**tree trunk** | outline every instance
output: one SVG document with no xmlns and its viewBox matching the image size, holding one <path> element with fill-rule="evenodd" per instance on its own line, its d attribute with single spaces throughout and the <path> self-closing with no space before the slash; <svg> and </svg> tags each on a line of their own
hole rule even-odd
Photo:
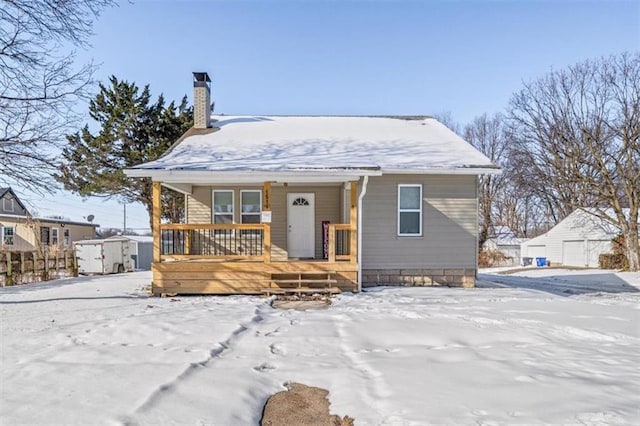
<svg viewBox="0 0 640 426">
<path fill-rule="evenodd" d="M 639 236 L 637 222 L 633 223 L 631 220 L 629 231 L 625 237 L 626 253 L 629 265 L 629 271 L 640 271 L 640 244 L 638 240 Z"/>
</svg>

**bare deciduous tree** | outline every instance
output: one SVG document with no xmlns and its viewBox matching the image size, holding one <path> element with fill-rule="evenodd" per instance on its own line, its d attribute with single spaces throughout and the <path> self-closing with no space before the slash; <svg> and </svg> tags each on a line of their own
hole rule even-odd
<svg viewBox="0 0 640 426">
<path fill-rule="evenodd" d="M 640 206 L 640 53 L 636 52 L 587 61 L 560 71 L 553 71 L 543 78 L 528 84 L 511 99 L 509 113 L 514 143 L 512 161 L 518 166 L 519 184 L 543 201 L 555 220 L 559 221 L 576 208 L 590 208 L 588 211 L 614 224 L 625 235 L 630 270 L 640 270 L 640 250 L 638 242 L 638 214 Z"/>
<path fill-rule="evenodd" d="M 487 156 L 495 164 L 504 166 L 508 155 L 508 142 L 503 117 L 499 114 L 489 117 L 486 113 L 475 119 L 464 128 L 464 138 L 477 149 Z M 508 225 L 501 220 L 495 217 L 498 209 L 497 203 L 505 191 L 505 178 L 503 173 L 498 175 L 485 175 L 480 177 L 479 184 L 479 209 L 480 221 L 478 241 L 480 248 L 488 238 L 491 226 L 497 224 Z"/>
<path fill-rule="evenodd" d="M 66 50 L 84 46 L 90 36 L 93 20 L 104 7 L 113 4 L 113 0 L 0 0 L 0 185 L 15 185 L 25 188 L 44 190 L 50 189 L 52 181 L 51 174 L 56 168 L 55 155 L 58 144 L 63 143 L 70 125 L 75 121 L 74 104 L 86 94 L 94 67 L 91 63 L 79 67 L 75 67 L 75 52 Z"/>
</svg>

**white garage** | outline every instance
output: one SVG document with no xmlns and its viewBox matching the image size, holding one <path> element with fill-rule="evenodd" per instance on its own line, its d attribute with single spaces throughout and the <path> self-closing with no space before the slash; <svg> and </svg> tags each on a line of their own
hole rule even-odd
<svg viewBox="0 0 640 426">
<path fill-rule="evenodd" d="M 546 233 L 521 244 L 521 257 L 526 258 L 532 258 L 535 266 L 535 258 L 544 257 L 552 265 L 561 265 L 579 267 L 598 267 L 599 254 L 611 253 L 611 240 L 619 234 L 619 230 L 608 222 L 594 216 L 583 210 L 576 210 Z"/>
</svg>

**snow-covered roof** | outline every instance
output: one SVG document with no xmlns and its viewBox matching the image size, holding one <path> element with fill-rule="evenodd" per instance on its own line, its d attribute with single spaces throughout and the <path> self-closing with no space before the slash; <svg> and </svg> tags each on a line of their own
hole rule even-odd
<svg viewBox="0 0 640 426">
<path fill-rule="evenodd" d="M 470 174 L 498 172 L 499 168 L 485 156 L 434 118 L 368 117 L 325 116 L 214 116 L 213 131 L 188 133 L 174 147 L 157 160 L 136 166 L 127 170 L 128 176 L 159 176 L 153 171 L 185 172 L 286 173 L 316 173 L 343 171 L 367 171 L 371 174 L 390 173 L 461 173 Z"/>
<path fill-rule="evenodd" d="M 87 222 L 81 222 L 68 220 L 64 219 L 54 218 L 37 217 L 33 217 L 29 215 L 5 214 L 0 214 L 0 218 L 12 220 L 24 221 L 28 219 L 34 222 L 48 224 L 74 225 L 81 226 L 88 226 L 96 228 L 100 227 L 100 225 L 95 223 Z"/>
<path fill-rule="evenodd" d="M 110 240 L 124 240 L 124 239 L 133 241 L 141 243 L 152 243 L 153 241 L 153 237 L 151 236 L 129 235 L 117 235 L 115 236 L 108 237 L 105 239 Z"/>
<path fill-rule="evenodd" d="M 613 209 L 609 208 L 605 209 L 598 209 L 590 207 L 585 207 L 576 209 L 547 232 L 525 242 L 522 244 L 529 245 L 545 244 L 549 239 L 558 237 L 565 240 L 574 239 L 612 239 L 622 232 L 616 224 L 617 220 Z M 623 214 L 628 218 L 630 211 L 628 208 L 623 208 Z M 609 216 L 611 220 L 604 219 L 604 216 Z"/>
<path fill-rule="evenodd" d="M 495 245 L 500 246 L 518 246 L 524 242 L 528 240 L 524 238 L 518 238 L 515 234 L 508 226 L 501 225 L 497 225 L 490 227 L 489 232 L 489 237 L 486 241 L 492 241 Z"/>
</svg>

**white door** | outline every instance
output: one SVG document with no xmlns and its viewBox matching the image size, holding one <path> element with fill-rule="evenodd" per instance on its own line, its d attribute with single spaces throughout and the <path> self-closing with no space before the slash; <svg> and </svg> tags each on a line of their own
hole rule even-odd
<svg viewBox="0 0 640 426">
<path fill-rule="evenodd" d="M 86 274 L 93 273 L 104 273 L 103 266 L 103 244 L 99 243 L 92 244 L 86 243 L 84 244 L 78 244 L 75 246 L 76 254 L 78 261 L 78 272 Z"/>
<path fill-rule="evenodd" d="M 611 252 L 611 240 L 589 240 L 587 243 L 587 249 L 588 267 L 599 267 L 599 258 L 600 254 L 609 253 Z"/>
<path fill-rule="evenodd" d="M 563 264 L 566 266 L 575 266 L 582 267 L 586 266 L 585 252 L 584 241 L 563 241 Z"/>
<path fill-rule="evenodd" d="M 287 211 L 288 233 L 288 255 L 292 258 L 313 258 L 315 253 L 314 213 L 314 193 L 291 193 L 287 194 Z"/>
</svg>

